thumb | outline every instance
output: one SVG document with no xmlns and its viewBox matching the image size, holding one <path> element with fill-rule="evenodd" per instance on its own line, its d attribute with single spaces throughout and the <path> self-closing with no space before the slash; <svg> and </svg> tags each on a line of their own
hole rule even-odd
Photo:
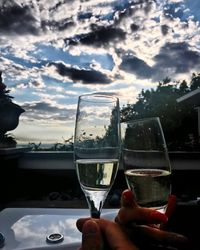
<svg viewBox="0 0 200 250">
<path fill-rule="evenodd" d="M 82 229 L 82 245 L 81 250 L 102 250 L 103 248 L 103 241 L 101 233 L 100 228 L 97 223 L 93 220 L 89 220 L 85 222 Z"/>
</svg>

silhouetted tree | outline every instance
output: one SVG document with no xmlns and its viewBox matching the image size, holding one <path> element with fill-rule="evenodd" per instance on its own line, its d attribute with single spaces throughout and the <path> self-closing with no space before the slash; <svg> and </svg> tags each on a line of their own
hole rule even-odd
<svg viewBox="0 0 200 250">
<path fill-rule="evenodd" d="M 193 73 L 191 83 L 190 89 L 193 90 L 194 90 L 200 87 L 200 73 L 197 74 Z"/>
<path fill-rule="evenodd" d="M 192 150 L 199 147 L 198 142 L 198 120 L 197 112 L 194 107 L 189 105 L 185 105 L 176 101 L 180 97 L 186 94 L 199 87 L 200 87 L 200 75 L 193 74 L 191 81 L 189 86 L 185 80 L 181 82 L 172 82 L 170 78 L 166 78 L 162 81 L 158 83 L 157 89 L 148 89 L 146 90 L 142 89 L 138 96 L 136 103 L 127 105 L 122 107 L 121 112 L 121 117 L 122 121 L 124 121 L 141 118 L 158 116 L 160 118 L 169 150 Z"/>
</svg>

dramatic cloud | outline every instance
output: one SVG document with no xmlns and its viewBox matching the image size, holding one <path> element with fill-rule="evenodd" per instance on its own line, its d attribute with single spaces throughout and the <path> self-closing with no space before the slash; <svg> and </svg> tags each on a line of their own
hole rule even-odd
<svg viewBox="0 0 200 250">
<path fill-rule="evenodd" d="M 36 35 L 38 34 L 38 29 L 39 23 L 37 19 L 35 18 L 34 13 L 35 11 L 33 5 L 27 6 L 29 5 L 20 5 L 14 2 L 10 3 L 9 1 L 2 1 L 0 4 L 0 10 L 1 8 L 0 15 L 0 32 L 3 32 L 7 34 L 12 33 L 16 33 L 21 35 L 29 33 Z"/>
<path fill-rule="evenodd" d="M 149 66 L 142 60 L 136 57 L 127 55 L 129 56 L 123 56 L 122 62 L 120 66 L 121 69 L 126 71 L 130 73 L 136 74 L 139 78 L 149 78 L 151 77 L 153 73 L 153 69 Z"/>
<path fill-rule="evenodd" d="M 22 106 L 26 111 L 26 117 L 31 121 L 36 120 L 38 123 L 37 119 L 42 120 L 48 119 L 47 125 L 49 121 L 66 121 L 66 119 L 74 119 L 74 113 L 75 109 L 70 109 L 66 107 L 65 108 L 63 107 L 60 108 L 56 106 L 54 106 L 50 103 L 44 102 L 34 102 L 30 103 L 26 103 Z"/>
<path fill-rule="evenodd" d="M 136 74 L 138 78 L 144 79 L 147 78 L 151 78 L 157 81 L 161 80 L 168 76 L 174 78 L 177 74 L 186 73 L 190 73 L 191 70 L 195 71 L 200 69 L 200 52 L 191 49 L 187 43 L 183 42 L 181 43 L 166 43 L 160 50 L 158 55 L 153 58 L 155 63 L 152 67 L 148 65 L 142 60 L 132 55 L 129 55 L 124 57 L 120 66 L 121 69 L 130 73 Z"/>
<path fill-rule="evenodd" d="M 11 0 L 0 0 L 0 68 L 3 72 L 3 79 L 15 101 L 26 109 L 15 135 L 25 138 L 19 133 L 26 133 L 29 137 L 35 130 L 47 140 L 54 131 L 55 136 L 67 133 L 71 136 L 73 132 L 74 120 L 78 96 L 84 93 L 101 92 L 117 95 L 120 99 L 121 106 L 134 102 L 142 89 L 153 88 L 165 77 L 169 77 L 173 80 L 189 80 L 192 73 L 200 71 L 200 48 L 199 44 L 200 38 L 200 0 L 168 0 L 164 1 L 140 0 L 126 0 L 114 1 L 90 0 L 86 1 L 78 0 Z M 65 121 L 69 126 L 61 126 Z M 45 128 L 46 133 L 40 133 Z"/>
<path fill-rule="evenodd" d="M 161 49 L 159 54 L 154 57 L 155 61 L 156 61 L 155 70 L 156 70 L 160 68 L 173 68 L 175 74 L 177 73 L 181 73 L 190 72 L 191 69 L 195 69 L 199 68 L 200 70 L 200 52 L 199 52 L 192 50 L 188 44 L 184 42 L 180 43 L 166 43 Z"/>
<path fill-rule="evenodd" d="M 54 64 L 57 69 L 58 73 L 63 76 L 67 76 L 71 78 L 74 82 L 79 81 L 83 82 L 81 83 L 92 84 L 98 83 L 101 84 L 106 84 L 111 82 L 111 80 L 105 75 L 100 72 L 97 71 L 92 69 L 89 70 L 83 69 L 74 68 L 65 66 L 63 63 L 52 63 L 48 65 L 50 66 Z"/>
<path fill-rule="evenodd" d="M 86 45 L 90 45 L 101 46 L 102 44 L 105 46 L 111 41 L 120 42 L 120 40 L 124 40 L 125 38 L 125 34 L 126 34 L 122 29 L 110 27 L 100 27 L 93 25 L 92 26 L 92 32 L 91 32 L 87 34 L 83 34 L 76 36 L 76 37 L 69 40 L 67 38 L 66 41 L 67 45 L 75 45 L 79 42 Z"/>
</svg>

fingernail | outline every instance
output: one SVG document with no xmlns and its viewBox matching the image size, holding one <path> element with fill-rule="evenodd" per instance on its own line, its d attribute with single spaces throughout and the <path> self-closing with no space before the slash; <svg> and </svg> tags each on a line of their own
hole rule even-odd
<svg viewBox="0 0 200 250">
<path fill-rule="evenodd" d="M 166 223 L 168 221 L 168 217 L 164 214 L 159 212 L 159 211 L 154 210 L 153 212 L 152 210 L 151 217 L 153 218 L 159 221 L 159 222 Z"/>
<path fill-rule="evenodd" d="M 133 197 L 134 199 L 132 191 L 127 189 L 127 191 L 126 189 L 123 193 L 123 199 L 126 203 L 131 204 L 133 203 Z"/>
</svg>

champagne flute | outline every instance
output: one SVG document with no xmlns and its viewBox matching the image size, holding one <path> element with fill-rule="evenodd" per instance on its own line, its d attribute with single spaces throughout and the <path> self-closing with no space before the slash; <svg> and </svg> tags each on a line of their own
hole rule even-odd
<svg viewBox="0 0 200 250">
<path fill-rule="evenodd" d="M 96 218 L 100 218 L 101 211 L 106 198 L 115 180 L 119 164 L 120 152 L 120 141 L 121 143 L 120 128 L 119 101 L 117 97 L 99 93 L 92 93 L 79 96 L 76 117 L 74 143 L 74 158 L 77 175 L 81 188 L 85 195 L 90 211 L 91 217 Z"/>
<path fill-rule="evenodd" d="M 121 124 L 123 135 L 123 164 L 126 182 L 128 186 L 135 194 L 137 202 L 140 206 L 153 208 L 163 213 L 165 213 L 168 201 L 168 197 L 171 193 L 171 167 L 164 135 L 159 117 L 154 117 L 150 118 L 147 118 L 125 122 Z"/>
</svg>

